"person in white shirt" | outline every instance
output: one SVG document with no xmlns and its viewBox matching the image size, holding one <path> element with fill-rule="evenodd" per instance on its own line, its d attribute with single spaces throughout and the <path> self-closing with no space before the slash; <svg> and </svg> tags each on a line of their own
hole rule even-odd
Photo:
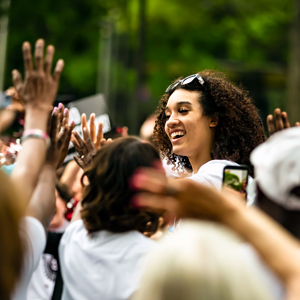
<svg viewBox="0 0 300 300">
<path fill-rule="evenodd" d="M 44 60 L 44 41 L 40 39 L 36 42 L 35 61 L 35 66 L 33 67 L 30 44 L 26 41 L 23 45 L 23 53 L 25 65 L 25 71 L 24 82 L 17 69 L 12 72 L 14 85 L 25 110 L 25 122 L 22 140 L 22 150 L 18 156 L 16 164 L 9 178 L 1 172 L 1 221 L 5 222 L 8 217 L 9 230 L 3 226 L 1 238 L 2 248 L 1 256 L 3 260 L 1 264 L 0 287 L 1 299 L 24 299 L 26 295 L 26 285 L 29 280 L 41 252 L 45 244 L 45 232 L 38 216 L 42 209 L 51 208 L 51 203 L 37 203 L 34 194 L 40 178 L 45 179 L 45 174 L 51 177 L 53 169 L 50 165 L 44 165 L 49 138 L 46 132 L 49 115 L 55 98 L 61 73 L 64 65 L 62 60 L 58 61 L 54 75 L 51 74 L 52 61 L 54 53 L 54 47 L 48 45 L 46 59 Z M 13 215 L 9 209 L 12 204 L 15 211 Z M 18 233 L 12 232 L 18 228 Z M 48 65 L 44 69 L 44 63 Z M 5 204 L 8 200 L 10 205 Z M 4 253 L 4 249 L 9 252 Z"/>
<path fill-rule="evenodd" d="M 175 80 L 167 89 L 161 99 L 157 109 L 157 118 L 153 134 L 153 142 L 161 153 L 163 159 L 172 164 L 175 168 L 191 170 L 193 174 L 190 179 L 220 188 L 222 181 L 223 167 L 235 163 L 248 165 L 252 177 L 254 172 L 249 160 L 250 152 L 258 145 L 264 141 L 265 137 L 263 126 L 257 110 L 247 92 L 231 83 L 223 74 L 210 71 L 203 71 L 179 80 Z"/>
<path fill-rule="evenodd" d="M 57 246 L 49 236 L 53 236 L 48 232 L 47 246 L 39 261 L 38 266 L 32 275 L 31 279 L 28 286 L 27 293 L 27 300 L 50 300 L 52 297 L 54 288 L 56 281 L 58 269 L 59 268 L 57 253 Z M 59 233 L 63 233 L 69 224 L 65 217 L 66 210 L 66 204 L 71 198 L 65 185 L 59 182 L 55 184 L 56 207 L 56 211 L 50 224 L 47 230 L 51 232 Z"/>
<path fill-rule="evenodd" d="M 145 255 L 155 247 L 155 242 L 145 236 L 155 233 L 158 227 L 158 221 L 159 215 L 148 210 L 138 209 L 131 204 L 135 192 L 130 186 L 131 175 L 140 167 L 150 167 L 156 161 L 160 159 L 159 153 L 150 143 L 144 143 L 136 137 L 125 137 L 117 139 L 101 148 L 93 159 L 92 164 L 86 169 L 84 174 L 88 179 L 88 183 L 85 187 L 82 201 L 77 206 L 70 225 L 66 230 L 61 240 L 59 248 L 59 256 L 64 287 L 62 296 L 62 300 L 81 300 L 85 299 L 120 300 L 129 299 L 139 286 L 140 272 Z"/>
</svg>

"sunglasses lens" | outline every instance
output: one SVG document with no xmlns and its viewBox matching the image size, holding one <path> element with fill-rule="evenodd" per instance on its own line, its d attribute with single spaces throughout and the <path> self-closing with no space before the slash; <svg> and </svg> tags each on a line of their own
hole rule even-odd
<svg viewBox="0 0 300 300">
<path fill-rule="evenodd" d="M 196 75 L 193 75 L 189 76 L 184 79 L 183 78 L 182 85 L 186 85 L 192 82 L 196 77 Z"/>
<path fill-rule="evenodd" d="M 200 84 L 203 85 L 204 83 L 204 81 L 202 77 L 198 74 L 193 74 L 183 79 L 171 84 L 166 90 L 166 93 L 168 93 L 174 90 L 180 83 L 183 87 L 183 85 L 187 85 L 194 81 L 196 78 Z"/>
</svg>

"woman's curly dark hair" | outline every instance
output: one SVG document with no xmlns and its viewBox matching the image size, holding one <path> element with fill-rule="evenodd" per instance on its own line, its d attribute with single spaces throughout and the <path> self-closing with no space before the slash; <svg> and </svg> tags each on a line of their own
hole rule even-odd
<svg viewBox="0 0 300 300">
<path fill-rule="evenodd" d="M 107 230 L 115 233 L 135 230 L 151 234 L 157 231 L 159 215 L 150 211 L 143 209 L 138 209 L 131 205 L 132 196 L 136 193 L 130 187 L 130 180 L 135 171 L 140 167 L 148 167 L 152 166 L 154 162 L 160 159 L 159 153 L 151 144 L 141 142 L 141 140 L 135 137 L 125 137 L 116 139 L 110 144 L 103 147 L 94 158 L 92 166 L 83 174 L 89 178 L 89 183 L 85 188 L 83 196 L 81 214 L 85 227 L 90 234 L 100 230 Z"/>
<path fill-rule="evenodd" d="M 199 102 L 203 109 L 203 115 L 209 117 L 218 116 L 218 124 L 215 130 L 215 134 L 211 154 L 212 159 L 224 159 L 247 165 L 250 169 L 250 175 L 253 175 L 253 168 L 250 163 L 249 156 L 253 149 L 265 140 L 265 135 L 262 121 L 259 116 L 258 111 L 247 92 L 241 88 L 236 86 L 227 79 L 223 73 L 208 70 L 197 73 L 203 78 L 205 82 L 203 86 L 197 83 L 193 83 L 182 86 L 180 83 L 175 89 L 182 89 L 199 92 Z M 153 139 L 154 145 L 158 148 L 164 158 L 175 165 L 179 165 L 187 169 L 191 169 L 190 163 L 187 157 L 174 154 L 172 150 L 172 145 L 165 131 L 165 108 L 169 98 L 173 91 L 163 94 L 156 111 L 158 117 L 154 128 Z M 178 78 L 175 82 L 183 78 Z"/>
</svg>

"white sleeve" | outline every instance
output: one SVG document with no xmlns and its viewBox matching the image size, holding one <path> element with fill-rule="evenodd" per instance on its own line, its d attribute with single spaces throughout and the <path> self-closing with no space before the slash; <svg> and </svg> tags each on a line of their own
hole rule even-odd
<svg viewBox="0 0 300 300">
<path fill-rule="evenodd" d="M 40 221 L 32 217 L 25 217 L 20 223 L 19 233 L 24 246 L 24 250 L 23 269 L 22 274 L 18 283 L 14 294 L 12 300 L 22 299 L 23 300 L 25 299 L 24 295 L 26 295 L 29 282 L 33 273 L 37 267 L 39 263 L 42 254 L 46 245 L 46 233 L 44 228 Z"/>
<path fill-rule="evenodd" d="M 39 262 L 41 255 L 45 249 L 46 243 L 46 233 L 44 228 L 40 221 L 32 217 L 25 217 L 24 222 L 26 227 L 21 229 L 20 235 L 24 237 L 24 240 L 26 249 L 26 253 L 25 258 L 28 261 L 24 263 L 29 270 L 33 272 L 36 268 Z"/>
</svg>

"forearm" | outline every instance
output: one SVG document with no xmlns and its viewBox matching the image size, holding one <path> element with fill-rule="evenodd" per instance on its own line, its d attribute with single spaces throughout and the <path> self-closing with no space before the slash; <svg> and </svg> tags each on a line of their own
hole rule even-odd
<svg viewBox="0 0 300 300">
<path fill-rule="evenodd" d="M 252 244 L 265 262 L 283 281 L 285 284 L 289 285 L 296 278 L 300 279 L 300 246 L 297 240 L 290 235 L 287 231 L 277 224 L 266 215 L 254 207 L 246 209 L 239 209 L 223 220 L 225 224 L 241 235 L 244 239 Z"/>
<path fill-rule="evenodd" d="M 36 138 L 27 138 L 22 144 L 22 149 L 18 157 L 16 166 L 11 176 L 12 180 L 17 183 L 24 196 L 25 205 L 27 204 L 32 194 L 37 183 L 38 178 L 45 159 L 46 148 L 46 144 L 44 140 Z M 49 114 L 49 110 L 45 109 L 34 108 L 26 110 L 25 130 L 35 129 L 39 129 L 45 131 L 47 130 L 47 122 Z"/>
<path fill-rule="evenodd" d="M 36 129 L 40 129 L 44 131 L 47 131 L 47 127 L 49 115 L 51 110 L 51 106 L 49 105 L 45 105 L 41 104 L 41 105 L 33 107 L 30 107 L 26 108 L 25 117 L 25 121 L 24 130 Z"/>
<path fill-rule="evenodd" d="M 50 222 L 55 211 L 55 205 L 56 201 L 55 194 L 55 189 L 56 177 L 55 168 L 49 164 L 45 164 L 42 169 L 36 188 L 31 198 L 26 211 L 26 215 L 32 216 L 39 220 L 43 224 L 46 229 Z"/>
</svg>

